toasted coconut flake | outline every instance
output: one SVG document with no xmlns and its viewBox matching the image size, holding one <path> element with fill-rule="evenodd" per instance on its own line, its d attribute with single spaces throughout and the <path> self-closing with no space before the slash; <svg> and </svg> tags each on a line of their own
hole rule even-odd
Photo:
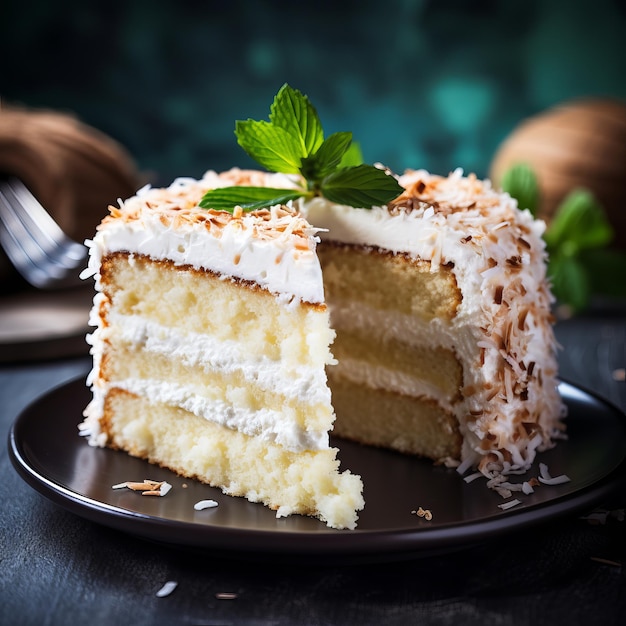
<svg viewBox="0 0 626 626">
<path fill-rule="evenodd" d="M 550 479 L 545 479 L 539 476 L 539 481 L 544 484 L 549 485 L 558 485 L 566 483 L 571 480 L 567 475 L 563 474 L 558 476 L 549 478 Z"/>
<path fill-rule="evenodd" d="M 113 489 L 118 489 L 127 488 L 133 491 L 141 492 L 142 495 L 151 496 L 163 496 L 167 494 L 172 487 L 170 484 L 165 481 L 153 481 L 145 478 L 143 482 L 131 481 L 124 482 L 112 486 Z"/>
<path fill-rule="evenodd" d="M 514 507 L 522 503 L 519 499 L 514 499 L 498 505 L 499 508 L 504 511 Z"/>
<path fill-rule="evenodd" d="M 613 380 L 618 382 L 622 382 L 626 381 L 626 368 L 620 368 L 613 370 L 612 375 Z"/>
<path fill-rule="evenodd" d="M 238 598 L 238 594 L 233 592 L 219 592 L 215 594 L 216 599 L 221 600 L 234 600 Z"/>
<path fill-rule="evenodd" d="M 433 517 L 432 513 L 429 509 L 425 509 L 421 506 L 416 510 L 411 511 L 411 514 L 417 515 L 419 517 L 423 518 L 427 521 L 431 521 Z"/>
<path fill-rule="evenodd" d="M 464 477 L 464 481 L 468 484 L 481 477 L 484 475 L 480 472 L 476 472 Z"/>
<path fill-rule="evenodd" d="M 194 504 L 194 508 L 195 510 L 200 511 L 209 508 L 214 508 L 218 506 L 218 502 L 217 501 L 208 499 L 210 500 L 202 500 Z"/>
<path fill-rule="evenodd" d="M 542 483 L 548 485 L 557 485 L 565 483 L 570 482 L 570 478 L 564 474 L 554 477 L 551 476 L 545 463 L 540 463 L 539 466 L 540 471 L 540 475 L 537 479 Z"/>
<path fill-rule="evenodd" d="M 164 597 L 168 596 L 175 590 L 178 585 L 177 581 L 168 581 L 154 594 L 158 597 Z"/>
<path fill-rule="evenodd" d="M 600 557 L 590 557 L 590 560 L 606 565 L 614 567 L 620 567 L 621 569 L 622 564 L 621 562 L 608 559 Z"/>
</svg>

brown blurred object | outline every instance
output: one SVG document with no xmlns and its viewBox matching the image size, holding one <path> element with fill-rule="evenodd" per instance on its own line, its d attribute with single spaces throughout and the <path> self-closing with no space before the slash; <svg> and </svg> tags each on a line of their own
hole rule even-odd
<svg viewBox="0 0 626 626">
<path fill-rule="evenodd" d="M 93 236 L 96 226 L 107 213 L 107 205 L 116 203 L 118 198 L 126 198 L 134 194 L 142 182 L 133 160 L 124 148 L 105 134 L 83 123 L 71 115 L 47 110 L 37 110 L 1 104 L 0 109 L 0 174 L 11 175 L 21 179 L 68 235 L 79 242 Z M 4 257 L 0 262 L 0 277 L 6 277 L 8 260 Z"/>
<path fill-rule="evenodd" d="M 517 163 L 525 163 L 531 166 L 538 179 L 541 195 L 539 215 L 548 221 L 561 201 L 575 188 L 584 187 L 592 191 L 602 205 L 615 231 L 614 245 L 626 250 L 626 103 L 607 99 L 590 99 L 564 103 L 526 120 L 519 125 L 500 146 L 493 159 L 490 174 L 494 185 L 499 186 L 505 171 Z"/>
</svg>

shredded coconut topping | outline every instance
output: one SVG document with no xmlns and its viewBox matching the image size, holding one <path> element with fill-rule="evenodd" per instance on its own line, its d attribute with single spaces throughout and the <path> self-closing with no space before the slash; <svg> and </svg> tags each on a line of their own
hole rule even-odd
<svg viewBox="0 0 626 626">
<path fill-rule="evenodd" d="M 451 268 L 463 298 L 448 328 L 438 320 L 431 324 L 429 341 L 436 336 L 442 346 L 455 352 L 463 368 L 462 397 L 453 408 L 465 440 L 459 467 L 461 475 L 472 466 L 491 479 L 496 471 L 528 470 L 538 452 L 552 447 L 555 440 L 562 437 L 565 409 L 558 392 L 556 349 L 551 308 L 554 301 L 546 276 L 545 223 L 533 218 L 529 211 L 521 211 L 513 198 L 494 189 L 490 183 L 457 169 L 447 177 L 433 175 L 423 170 L 408 171 L 398 178 L 405 191 L 388 206 L 365 210 L 339 206 L 317 198 L 301 205 L 301 210 L 310 222 L 325 229 L 320 237 L 340 243 L 375 247 L 429 263 L 432 273 L 444 266 Z M 507 487 L 497 487 L 504 494 Z"/>
<path fill-rule="evenodd" d="M 284 298 L 286 304 L 299 301 L 320 305 L 324 300 L 320 266 L 315 252 L 319 229 L 315 228 L 289 204 L 248 212 L 236 207 L 231 212 L 200 208 L 199 204 L 207 190 L 234 185 L 271 186 L 281 188 L 294 188 L 294 179 L 284 175 L 234 169 L 223 173 L 207 172 L 201 180 L 179 178 L 167 188 L 144 187 L 136 195 L 109 208 L 110 214 L 99 224 L 94 242 L 86 242 L 90 248 L 90 265 L 82 277 L 97 276 L 102 256 L 106 252 L 124 251 L 146 255 L 155 259 L 169 259 L 178 265 L 213 271 L 225 277 L 250 281 Z"/>
<path fill-rule="evenodd" d="M 110 215 L 105 217 L 98 229 L 105 229 L 111 220 L 121 220 L 125 222 L 141 221 L 156 213 L 164 227 L 179 228 L 186 224 L 202 224 L 213 236 L 220 237 L 223 230 L 228 227 L 251 231 L 256 238 L 269 240 L 293 238 L 293 244 L 296 249 L 311 250 L 310 235 L 316 232 L 305 219 L 297 215 L 290 206 L 278 205 L 265 209 L 244 213 L 240 207 L 235 207 L 232 213 L 210 209 L 201 208 L 199 204 L 206 192 L 212 189 L 232 185 L 270 186 L 271 181 L 270 176 L 259 172 L 234 169 L 223 173 L 207 172 L 201 180 L 179 178 L 167 188 L 144 187 L 133 197 L 125 201 L 119 201 L 119 207 L 109 206 Z M 285 177 L 280 177 L 281 184 L 293 188 L 293 182 Z"/>
</svg>

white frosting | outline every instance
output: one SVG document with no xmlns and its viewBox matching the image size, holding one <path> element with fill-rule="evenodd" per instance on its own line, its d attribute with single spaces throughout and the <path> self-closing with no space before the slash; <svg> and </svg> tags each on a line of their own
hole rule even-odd
<svg viewBox="0 0 626 626">
<path fill-rule="evenodd" d="M 90 249 L 89 267 L 84 276 L 97 275 L 103 253 L 122 251 L 145 255 L 153 259 L 169 259 L 177 265 L 209 270 L 223 276 L 251 281 L 273 293 L 282 295 L 286 301 L 298 300 L 320 304 L 324 299 L 320 264 L 315 253 L 316 230 L 300 218 L 295 218 L 291 212 L 275 207 L 261 215 L 257 213 L 245 213 L 239 217 L 223 212 L 210 211 L 196 206 L 208 189 L 231 185 L 248 174 L 237 170 L 221 175 L 209 171 L 202 180 L 179 179 L 166 189 L 143 188 L 136 196 L 120 203 L 120 209 L 113 209 L 113 215 L 102 222 L 93 241 L 86 242 Z M 294 185 L 286 176 L 268 175 L 257 180 L 256 175 L 251 183 L 282 187 Z"/>
</svg>

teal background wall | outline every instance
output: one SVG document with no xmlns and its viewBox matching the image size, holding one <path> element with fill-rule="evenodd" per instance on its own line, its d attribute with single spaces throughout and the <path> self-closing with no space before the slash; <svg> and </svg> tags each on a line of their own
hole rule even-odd
<svg viewBox="0 0 626 626">
<path fill-rule="evenodd" d="M 126 2 L 70 0 L 60 2 L 4 0 L 0 9 L 0 96 L 3 101 L 69 111 L 120 141 L 133 155 L 141 168 L 162 183 L 178 175 L 200 176 L 206 169 L 224 169 L 233 165 L 248 166 L 252 163 L 236 144 L 233 133 L 235 119 L 265 118 L 274 94 L 285 81 L 311 96 L 327 131 L 352 130 L 368 162 L 380 161 L 397 171 L 418 166 L 443 174 L 458 166 L 484 177 L 497 145 L 524 118 L 564 100 L 588 96 L 626 97 L 626 3 L 615 0 L 573 1 L 418 0 L 281 2 L 236 0 L 228 2 L 130 0 Z"/>
</svg>

